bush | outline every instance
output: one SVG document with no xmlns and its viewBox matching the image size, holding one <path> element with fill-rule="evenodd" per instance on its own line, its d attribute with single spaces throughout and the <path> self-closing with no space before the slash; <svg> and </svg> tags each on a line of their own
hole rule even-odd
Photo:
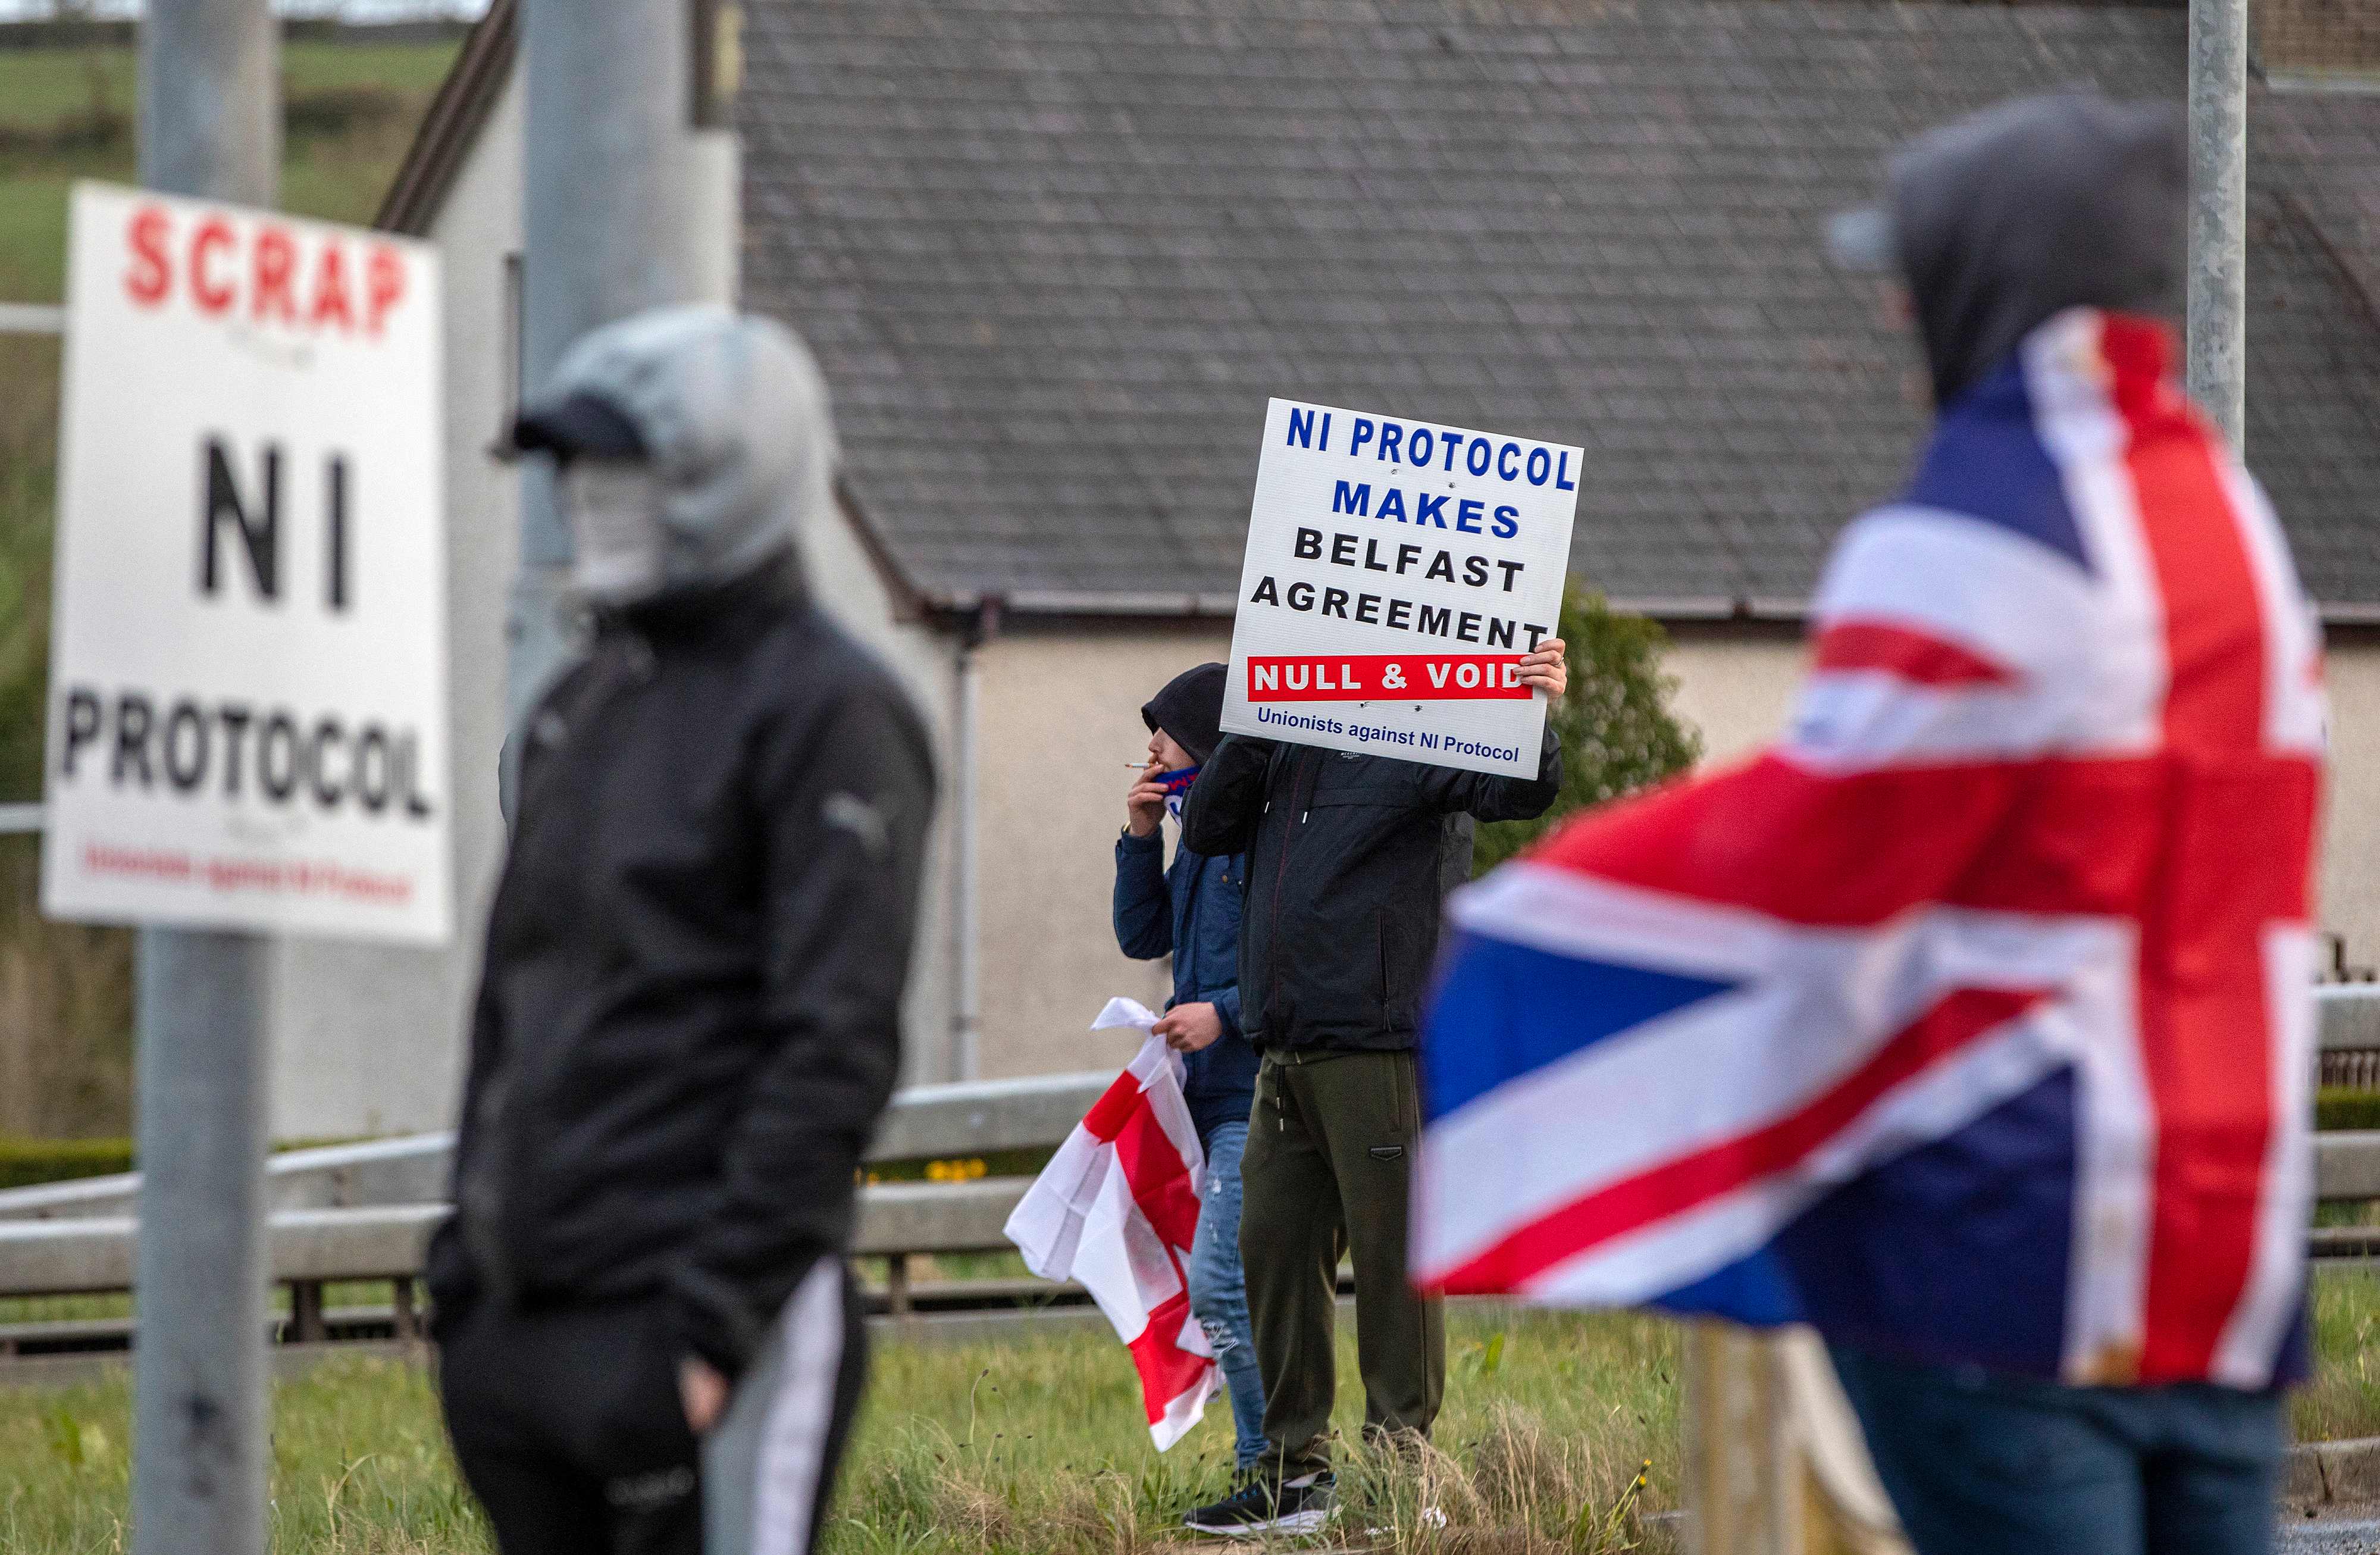
<svg viewBox="0 0 2380 1555">
<path fill-rule="evenodd" d="M 1571 688 L 1548 715 L 1563 749 L 1563 784 L 1549 811 L 1535 820 L 1500 822 L 1477 828 L 1473 869 L 1479 874 L 1519 853 L 1575 812 L 1660 781 L 1691 766 L 1701 753 L 1700 735 L 1679 722 L 1667 706 L 1676 682 L 1660 672 L 1659 658 L 1667 636 L 1656 622 L 1613 612 L 1598 593 L 1573 591 L 1564 601 L 1559 632 L 1565 645 Z"/>
<path fill-rule="evenodd" d="M 134 1166 L 134 1143 L 130 1138 L 115 1137 L 55 1139 L 0 1135 L 0 1189 L 131 1172 Z M 270 1148 L 275 1153 L 366 1142 L 373 1136 L 340 1136 L 277 1140 Z"/>
<path fill-rule="evenodd" d="M 107 1138 L 60 1140 L 0 1136 L 0 1189 L 30 1185 L 130 1172 L 133 1144 L 128 1138 Z"/>
<path fill-rule="evenodd" d="M 2380 1091 L 2326 1086 L 2318 1090 L 2315 1104 L 2315 1125 L 2318 1130 L 2380 1130 Z"/>
<path fill-rule="evenodd" d="M 0 837 L 0 1136 L 62 1137 L 122 1133 L 130 1125 L 133 935 L 128 929 L 49 921 L 38 913 L 39 837 Z M 41 797 L 49 624 L 58 357 L 55 342 L 0 335 L 0 803 Z M 0 248 L 0 296 L 9 288 L 10 255 Z"/>
</svg>

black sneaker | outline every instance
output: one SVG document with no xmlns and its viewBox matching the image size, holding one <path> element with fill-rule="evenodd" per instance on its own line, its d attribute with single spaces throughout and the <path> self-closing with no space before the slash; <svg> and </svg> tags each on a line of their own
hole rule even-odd
<svg viewBox="0 0 2380 1555">
<path fill-rule="evenodd" d="M 1335 1477 L 1330 1471 L 1313 1471 L 1281 1482 L 1262 1474 L 1251 1476 L 1234 1493 L 1220 1501 L 1198 1509 L 1185 1517 L 1185 1525 L 1194 1531 L 1236 1537 L 1310 1535 L 1321 1530 L 1335 1510 Z"/>
</svg>

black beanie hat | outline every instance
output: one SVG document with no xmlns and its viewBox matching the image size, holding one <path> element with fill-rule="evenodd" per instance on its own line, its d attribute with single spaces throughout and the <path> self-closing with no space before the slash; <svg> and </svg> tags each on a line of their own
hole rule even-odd
<svg viewBox="0 0 2380 1555">
<path fill-rule="evenodd" d="M 1162 729 L 1201 764 L 1208 759 L 1220 737 L 1220 724 L 1227 674 L 1225 664 L 1208 662 L 1177 675 L 1141 709 L 1145 723 L 1153 732 Z"/>
</svg>

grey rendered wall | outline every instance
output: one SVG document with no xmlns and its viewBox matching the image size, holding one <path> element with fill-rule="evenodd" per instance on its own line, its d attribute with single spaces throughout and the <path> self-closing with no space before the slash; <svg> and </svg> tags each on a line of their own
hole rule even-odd
<svg viewBox="0 0 2380 1555">
<path fill-rule="evenodd" d="M 1131 783 L 1126 761 L 1144 753 L 1148 735 L 1137 710 L 1166 680 L 1195 664 L 1229 654 L 1228 623 L 1188 627 L 1154 622 L 1128 626 L 1018 627 L 982 650 L 984 765 L 979 784 L 978 864 L 983 1020 L 981 1070 L 986 1078 L 1122 1065 L 1138 1044 L 1131 1033 L 1088 1032 L 1089 1023 L 1111 996 L 1126 995 L 1160 1008 L 1171 984 L 1165 964 L 1130 962 L 1117 949 L 1111 920 L 1115 839 L 1125 819 L 1122 797 Z M 1166 847 L 1170 858 L 1176 831 L 1168 823 Z"/>
<path fill-rule="evenodd" d="M 444 778 L 455 851 L 455 939 L 443 951 L 399 950 L 298 939 L 278 941 L 273 954 L 273 1131 L 281 1138 L 381 1134 L 446 1126 L 451 1123 L 461 1062 L 461 1035 L 476 974 L 479 930 L 502 841 L 494 778 L 503 733 L 504 600 L 515 556 L 515 478 L 486 455 L 509 395 L 509 350 L 504 261 L 519 247 L 521 92 L 516 72 L 485 126 L 431 234 L 443 253 L 445 316 L 447 549 L 453 768 Z"/>
<path fill-rule="evenodd" d="M 953 639 L 922 624 L 897 620 L 894 601 L 856 532 L 844 521 L 819 527 L 805 536 L 804 561 L 819 601 L 895 671 L 924 715 L 934 740 L 940 793 L 905 1013 L 904 1084 L 949 1079 L 953 947 L 950 908 L 950 856 L 953 796 L 951 720 L 954 704 L 955 647 Z"/>
<path fill-rule="evenodd" d="M 283 1138 L 384 1134 L 449 1126 L 457 1101 L 467 1016 L 477 977 L 480 938 L 504 843 L 494 780 L 504 734 L 504 597 L 516 555 L 517 477 L 487 456 L 511 399 L 513 335 L 507 306 L 504 261 L 521 247 L 522 91 L 516 67 L 431 231 L 444 258 L 450 662 L 453 702 L 453 764 L 445 796 L 453 810 L 456 856 L 456 940 L 443 951 L 404 951 L 294 939 L 273 949 L 273 1133 Z M 909 1076 L 941 1079 L 950 1025 L 948 878 L 949 742 L 953 662 L 952 643 L 925 626 L 896 622 L 892 599 L 855 534 L 840 521 L 807 538 L 806 560 L 820 601 L 900 674 L 933 730 L 944 788 L 906 1016 Z"/>
</svg>

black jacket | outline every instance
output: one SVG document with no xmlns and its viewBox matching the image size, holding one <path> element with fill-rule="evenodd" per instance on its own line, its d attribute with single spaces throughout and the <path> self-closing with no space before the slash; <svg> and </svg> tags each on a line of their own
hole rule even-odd
<svg viewBox="0 0 2380 1555">
<path fill-rule="evenodd" d="M 1529 819 L 1544 813 L 1560 792 L 1561 771 L 1560 745 L 1549 724 L 1536 780 L 1524 780 L 1234 735 L 1225 737 L 1203 768 L 1184 804 L 1183 842 L 1196 853 L 1249 855 L 1240 954 L 1241 1020 L 1247 1038 L 1259 1049 L 1397 1050 L 1414 1046 L 1419 1004 L 1435 958 L 1443 895 L 1469 875 L 1474 821 Z"/>
<path fill-rule="evenodd" d="M 691 597 L 675 596 L 602 625 L 590 653 L 543 699 L 526 724 L 511 846 L 489 919 L 456 1160 L 455 1214 L 432 1246 L 430 1275 L 442 1325 L 480 1298 L 529 1309 L 668 1291 L 683 1344 L 735 1376 L 811 1262 L 847 1245 L 855 1211 L 854 1174 L 899 1069 L 899 1013 L 934 786 L 927 735 L 888 673 L 808 602 L 789 564 Z"/>
</svg>

